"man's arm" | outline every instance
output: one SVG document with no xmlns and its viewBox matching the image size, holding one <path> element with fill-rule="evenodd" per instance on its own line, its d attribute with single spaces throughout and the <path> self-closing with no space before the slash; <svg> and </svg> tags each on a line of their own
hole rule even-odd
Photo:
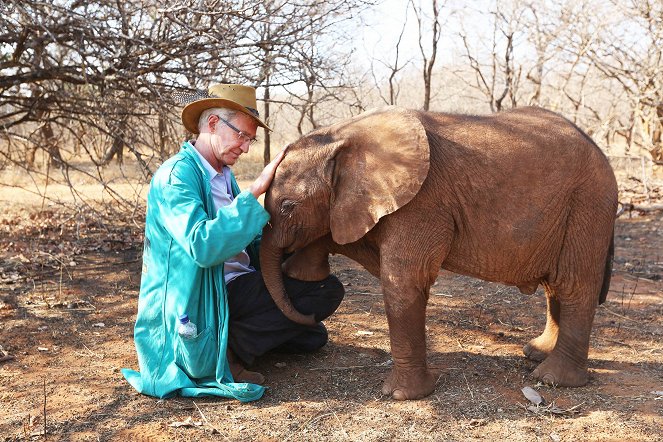
<svg viewBox="0 0 663 442">
<path fill-rule="evenodd" d="M 203 206 L 201 191 L 195 178 L 185 173 L 181 178 L 172 173 L 168 183 L 162 185 L 160 190 L 159 209 L 162 224 L 172 237 L 199 266 L 208 267 L 220 264 L 243 250 L 260 232 L 269 219 L 269 215 L 249 191 L 241 192 L 232 203 L 219 209 L 214 219 L 209 218 Z"/>
</svg>

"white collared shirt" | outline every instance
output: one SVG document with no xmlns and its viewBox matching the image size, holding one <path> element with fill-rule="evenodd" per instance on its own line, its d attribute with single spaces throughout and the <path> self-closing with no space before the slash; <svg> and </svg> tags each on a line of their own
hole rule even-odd
<svg viewBox="0 0 663 442">
<path fill-rule="evenodd" d="M 230 168 L 226 166 L 223 167 L 221 173 L 217 172 L 201 154 L 195 147 L 193 140 L 192 142 L 193 150 L 197 153 L 203 165 L 207 172 L 210 184 L 215 213 L 221 207 L 225 206 L 231 203 L 234 198 L 232 193 Z M 224 277 L 226 283 L 243 274 L 251 272 L 256 270 L 250 264 L 250 259 L 246 249 L 239 253 L 225 262 L 223 267 Z"/>
</svg>

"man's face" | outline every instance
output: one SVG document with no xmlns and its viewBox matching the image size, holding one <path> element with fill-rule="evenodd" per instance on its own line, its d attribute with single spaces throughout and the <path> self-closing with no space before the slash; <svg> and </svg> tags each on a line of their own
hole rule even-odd
<svg viewBox="0 0 663 442">
<path fill-rule="evenodd" d="M 249 151 L 250 143 L 250 139 L 256 138 L 255 137 L 258 126 L 254 119 L 245 114 L 238 112 L 232 119 L 227 121 L 236 129 L 232 128 L 217 116 L 213 114 L 208 121 L 211 127 L 214 126 L 212 133 L 211 140 L 212 151 L 218 161 L 224 166 L 229 166 L 234 165 L 240 155 Z"/>
</svg>

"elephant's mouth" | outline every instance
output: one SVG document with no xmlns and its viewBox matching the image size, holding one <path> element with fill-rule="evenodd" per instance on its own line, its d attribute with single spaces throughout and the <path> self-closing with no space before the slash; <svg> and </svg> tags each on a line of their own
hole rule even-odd
<svg viewBox="0 0 663 442">
<path fill-rule="evenodd" d="M 302 233 L 303 232 L 297 232 L 289 235 L 280 242 L 279 247 L 282 249 L 284 253 L 292 253 L 299 249 L 303 248 L 307 243 L 306 239 Z"/>
<path fill-rule="evenodd" d="M 288 228 L 284 230 L 288 233 L 281 236 L 277 242 L 277 246 L 285 253 L 292 253 L 308 246 L 309 244 L 322 236 L 319 232 L 312 228 L 300 227 L 296 229 Z"/>
<path fill-rule="evenodd" d="M 304 247 L 305 244 L 301 241 L 293 240 L 287 246 L 283 248 L 284 253 L 293 253 L 298 250 Z"/>
</svg>

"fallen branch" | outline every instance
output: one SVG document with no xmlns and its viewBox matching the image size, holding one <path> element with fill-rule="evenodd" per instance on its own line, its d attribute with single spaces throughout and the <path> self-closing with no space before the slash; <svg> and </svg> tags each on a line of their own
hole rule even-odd
<svg viewBox="0 0 663 442">
<path fill-rule="evenodd" d="M 1 363 L 15 359 L 15 357 L 11 355 L 5 355 L 0 357 L 0 363 Z"/>
<path fill-rule="evenodd" d="M 211 424 L 198 406 L 195 402 L 196 401 L 192 401 L 194 405 L 199 413 L 204 423 L 212 429 L 212 434 L 220 434 L 220 431 Z M 224 437 L 225 440 L 228 440 L 225 436 Z"/>
<path fill-rule="evenodd" d="M 314 368 L 308 368 L 312 371 L 323 370 L 345 370 L 365 368 L 378 367 L 383 367 L 391 365 L 393 361 L 389 360 L 382 363 L 376 364 L 365 365 L 347 366 L 326 367 Z"/>
<path fill-rule="evenodd" d="M 616 217 L 619 217 L 623 214 L 628 211 L 630 215 L 630 213 L 634 211 L 645 213 L 653 213 L 663 211 L 663 204 L 639 205 L 634 204 L 630 203 L 620 203 L 620 207 L 617 212 Z"/>
<path fill-rule="evenodd" d="M 610 314 L 611 314 L 617 317 L 630 321 L 637 322 L 642 322 L 639 320 L 633 319 L 617 313 L 612 311 L 606 307 L 602 305 L 601 309 L 604 310 Z"/>
<path fill-rule="evenodd" d="M 47 426 L 46 421 L 47 417 L 46 406 L 47 401 L 46 388 L 46 381 L 47 380 L 43 379 L 43 433 L 44 437 L 46 437 L 47 431 Z"/>
<path fill-rule="evenodd" d="M 633 348 L 633 346 L 624 342 L 616 340 L 601 337 L 597 337 L 597 339 L 608 342 L 613 343 L 624 346 L 629 348 Z"/>
</svg>

